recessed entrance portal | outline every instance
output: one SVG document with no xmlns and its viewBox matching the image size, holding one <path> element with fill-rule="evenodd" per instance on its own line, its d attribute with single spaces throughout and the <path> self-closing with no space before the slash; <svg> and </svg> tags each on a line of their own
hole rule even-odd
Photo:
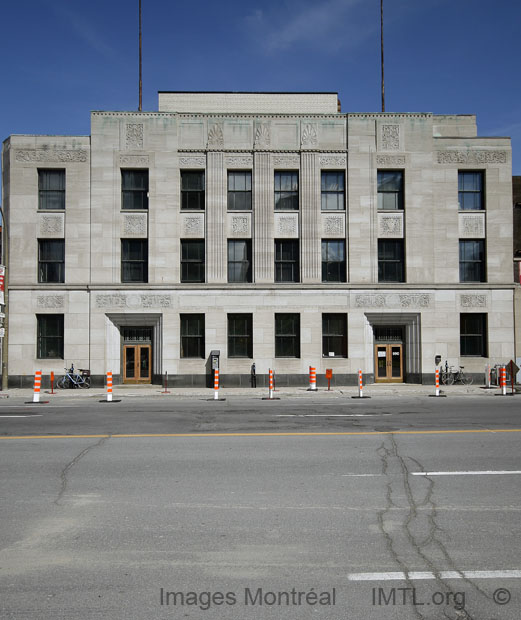
<svg viewBox="0 0 521 620">
<path fill-rule="evenodd" d="M 123 343 L 123 383 L 133 384 L 136 383 L 151 383 L 152 377 L 152 329 L 140 327 L 127 327 L 122 329 Z"/>
<path fill-rule="evenodd" d="M 375 366 L 375 382 L 400 383 L 404 381 L 403 344 L 404 339 L 402 326 L 379 326 L 374 328 L 375 354 L 374 352 Z"/>
</svg>

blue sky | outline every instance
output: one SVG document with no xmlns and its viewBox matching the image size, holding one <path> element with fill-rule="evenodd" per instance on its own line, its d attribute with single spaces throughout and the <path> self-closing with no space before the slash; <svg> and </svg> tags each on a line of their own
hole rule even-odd
<svg viewBox="0 0 521 620">
<path fill-rule="evenodd" d="M 158 90 L 338 91 L 343 112 L 376 112 L 380 110 L 379 0 L 242 0 L 175 2 L 167 0 L 143 0 L 143 110 L 156 110 Z M 3 4 L 0 43 L 3 76 L 0 103 L 0 139 L 19 133 L 89 135 L 90 110 L 137 110 L 137 14 L 138 0 L 21 0 Z M 512 136 L 514 174 L 521 175 L 521 113 L 520 44 L 521 3 L 509 0 L 384 0 L 385 19 L 386 111 L 477 114 L 479 135 Z"/>
</svg>

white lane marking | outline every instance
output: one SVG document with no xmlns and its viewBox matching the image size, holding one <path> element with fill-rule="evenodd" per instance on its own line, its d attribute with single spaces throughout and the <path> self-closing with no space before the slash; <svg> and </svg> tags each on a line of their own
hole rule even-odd
<svg viewBox="0 0 521 620">
<path fill-rule="evenodd" d="M 411 472 L 412 475 L 421 476 L 440 476 L 463 475 L 517 475 L 521 474 L 521 470 L 484 470 L 482 471 L 449 471 L 427 472 Z"/>
<path fill-rule="evenodd" d="M 278 414 L 273 417 L 376 417 L 380 416 L 391 415 L 390 413 L 383 413 L 379 414 Z"/>
<path fill-rule="evenodd" d="M 368 473 L 366 474 L 344 474 L 340 476 L 342 477 L 380 477 L 384 474 L 374 474 Z"/>
<path fill-rule="evenodd" d="M 492 579 L 521 578 L 521 570 L 493 570 L 491 571 L 440 571 L 439 573 L 427 572 L 412 572 L 406 573 L 402 572 L 362 573 L 348 573 L 347 577 L 349 581 L 376 581 L 403 580 L 407 579 L 412 580 L 431 580 L 439 578 L 452 579 L 474 578 L 475 579 Z"/>
<path fill-rule="evenodd" d="M 42 417 L 43 414 L 34 414 L 22 415 L 0 414 L 0 419 L 9 418 L 18 418 L 37 417 Z"/>
</svg>

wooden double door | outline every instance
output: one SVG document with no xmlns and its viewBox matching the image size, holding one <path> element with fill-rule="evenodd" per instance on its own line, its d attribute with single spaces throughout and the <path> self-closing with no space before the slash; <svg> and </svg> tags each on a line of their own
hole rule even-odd
<svg viewBox="0 0 521 620">
<path fill-rule="evenodd" d="M 375 382 L 398 383 L 402 383 L 404 379 L 403 366 L 403 344 L 375 344 Z"/>
<path fill-rule="evenodd" d="M 124 344 L 123 349 L 123 383 L 151 383 L 151 350 L 152 348 L 150 344 Z"/>
</svg>

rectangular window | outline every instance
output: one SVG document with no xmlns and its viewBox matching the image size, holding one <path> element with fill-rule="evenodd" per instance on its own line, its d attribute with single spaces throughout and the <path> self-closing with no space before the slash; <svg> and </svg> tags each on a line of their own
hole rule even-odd
<svg viewBox="0 0 521 620">
<path fill-rule="evenodd" d="M 322 171 L 321 176 L 321 210 L 345 210 L 345 173 L 342 171 Z"/>
<path fill-rule="evenodd" d="M 459 258 L 460 282 L 486 282 L 485 255 L 485 239 L 471 240 L 459 240 Z"/>
<path fill-rule="evenodd" d="M 336 357 L 347 357 L 347 315 L 344 313 L 337 313 L 333 314 L 322 314 L 322 354 L 326 357 L 331 357 L 331 352 Z"/>
<path fill-rule="evenodd" d="M 462 313 L 460 316 L 460 356 L 466 356 L 487 357 L 487 314 L 481 313 Z"/>
<path fill-rule="evenodd" d="M 458 197 L 460 210 L 482 210 L 485 208 L 484 203 L 484 197 L 483 190 L 484 186 L 483 171 L 458 171 Z"/>
<path fill-rule="evenodd" d="M 65 210 L 65 170 L 57 169 L 38 169 L 38 181 L 39 195 L 38 210 Z"/>
<path fill-rule="evenodd" d="M 249 171 L 228 171 L 228 197 L 227 202 L 228 206 L 228 210 L 252 210 L 252 173 Z"/>
<path fill-rule="evenodd" d="M 275 210 L 299 210 L 299 198 L 298 175 L 297 171 L 281 172 L 275 172 Z"/>
<path fill-rule="evenodd" d="M 149 175 L 149 170 L 127 170 L 121 169 L 122 181 L 122 199 L 121 206 L 122 210 L 144 210 L 148 209 Z"/>
<path fill-rule="evenodd" d="M 403 171 L 399 170 L 378 170 L 377 175 L 378 203 L 378 210 L 404 210 L 404 205 L 403 176 Z"/>
<path fill-rule="evenodd" d="M 299 282 L 299 244 L 298 240 L 275 240 L 275 282 Z"/>
<path fill-rule="evenodd" d="M 228 314 L 228 357 L 233 358 L 253 358 L 253 345 L 252 314 Z"/>
<path fill-rule="evenodd" d="M 287 357 L 300 358 L 300 315 L 296 313 L 284 313 L 282 314 L 275 314 L 275 357 Z"/>
<path fill-rule="evenodd" d="M 181 209 L 194 210 L 205 210 L 205 171 L 181 171 Z"/>
<path fill-rule="evenodd" d="M 36 316 L 37 320 L 37 359 L 64 359 L 64 314 L 43 314 Z"/>
<path fill-rule="evenodd" d="M 180 314 L 181 332 L 181 358 L 205 358 L 205 318 L 204 314 Z"/>
<path fill-rule="evenodd" d="M 404 243 L 403 239 L 378 239 L 378 282 L 405 282 L 404 250 Z"/>
<path fill-rule="evenodd" d="M 121 279 L 122 283 L 148 283 L 148 239 L 121 239 Z"/>
<path fill-rule="evenodd" d="M 251 240 L 228 240 L 228 282 L 252 282 Z"/>
<path fill-rule="evenodd" d="M 346 282 L 346 277 L 345 242 L 346 240 L 322 240 L 322 282 Z"/>
<path fill-rule="evenodd" d="M 38 242 L 38 283 L 64 283 L 65 279 L 65 241 L 62 239 L 40 239 Z"/>
<path fill-rule="evenodd" d="M 181 240 L 181 283 L 198 283 L 205 282 L 205 240 Z"/>
</svg>

